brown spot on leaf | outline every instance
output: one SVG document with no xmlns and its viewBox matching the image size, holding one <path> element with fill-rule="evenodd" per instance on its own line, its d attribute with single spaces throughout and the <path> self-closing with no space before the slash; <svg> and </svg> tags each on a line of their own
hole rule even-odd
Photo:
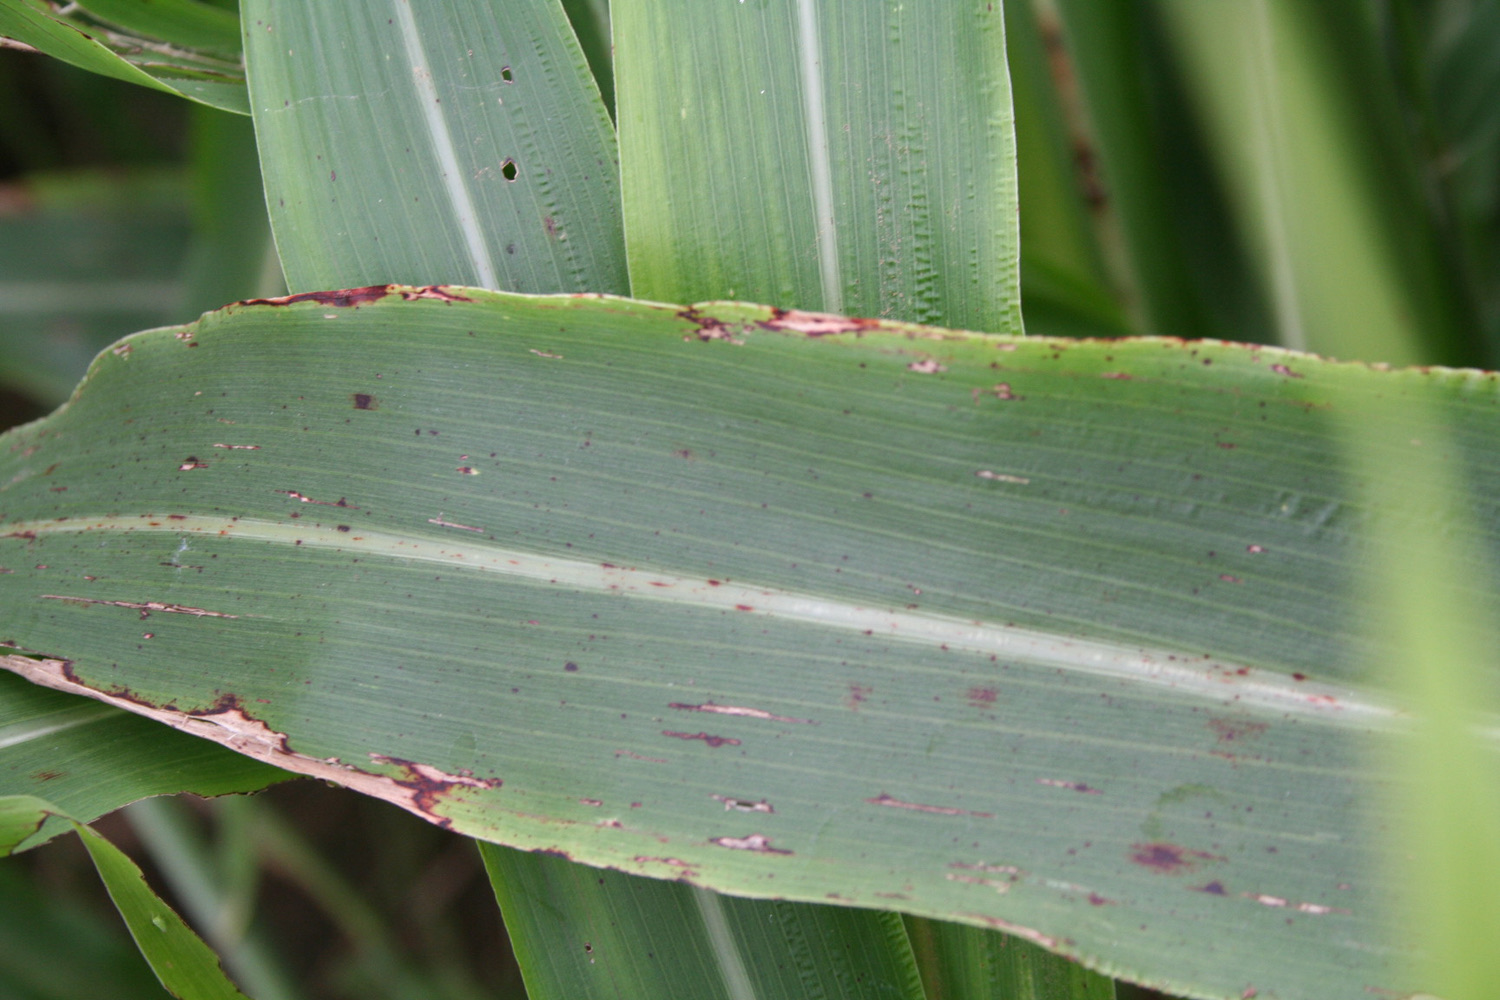
<svg viewBox="0 0 1500 1000">
<path fill-rule="evenodd" d="M 725 745 L 740 745 L 741 741 L 737 739 L 713 735 L 702 732 L 692 734 L 681 732 L 663 730 L 661 735 L 686 740 L 701 740 L 713 749 Z"/>
<path fill-rule="evenodd" d="M 1084 794 L 1098 795 L 1103 794 L 1101 790 L 1092 787 L 1082 782 L 1071 781 L 1049 778 L 1036 778 L 1038 784 L 1070 790 Z"/>
<path fill-rule="evenodd" d="M 711 798 L 724 804 L 726 811 L 733 810 L 746 812 L 775 813 L 774 808 L 765 800 L 753 801 L 732 797 L 713 794 Z"/>
<path fill-rule="evenodd" d="M 984 687 L 971 687 L 968 692 L 967 696 L 970 704 L 976 707 L 984 707 L 994 704 L 998 696 L 996 689 Z"/>
<path fill-rule="evenodd" d="M 376 397 L 367 393 L 357 392 L 351 395 L 355 408 L 361 410 L 371 410 L 378 409 L 378 403 Z"/>
<path fill-rule="evenodd" d="M 1217 880 L 1213 880 L 1202 886 L 1189 887 L 1194 890 L 1212 895 L 1227 896 L 1227 891 L 1223 883 Z"/>
<path fill-rule="evenodd" d="M 356 307 L 363 304 L 376 301 L 391 293 L 395 286 L 380 285 L 348 289 L 324 291 L 312 291 L 276 297 L 245 300 L 242 304 L 251 305 L 285 306 L 305 302 L 314 302 L 321 305 L 339 308 Z"/>
<path fill-rule="evenodd" d="M 817 724 L 810 720 L 801 718 L 778 715 L 759 709 L 741 706 L 721 705 L 710 702 L 695 704 L 672 702 L 667 707 L 677 710 L 701 712 L 801 724 Z"/>
<path fill-rule="evenodd" d="M 1193 850 L 1167 842 L 1152 842 L 1132 844 L 1130 859 L 1136 864 L 1162 874 L 1179 874 L 1195 870 L 1202 860 L 1223 861 L 1223 857 L 1200 851 Z"/>
<path fill-rule="evenodd" d="M 878 320 L 799 310 L 773 309 L 771 318 L 757 323 L 762 329 L 800 333 L 809 337 L 818 337 L 846 333 L 858 334 L 881 325 Z"/>
<path fill-rule="evenodd" d="M 142 619 L 148 617 L 151 612 L 179 613 L 197 617 L 238 618 L 238 615 L 177 604 L 153 601 L 137 602 L 105 600 L 61 595 L 41 595 L 42 599 L 49 599 L 91 605 L 106 605 L 140 610 Z"/>
<path fill-rule="evenodd" d="M 928 813 L 955 816 L 970 816 L 980 818 L 993 818 L 993 813 L 966 810 L 957 808 L 909 802 L 897 799 L 885 793 L 881 793 L 878 797 L 864 799 L 865 803 Z"/>
<path fill-rule="evenodd" d="M 1267 723 L 1241 719 L 1219 718 L 1210 718 L 1206 726 L 1216 733 L 1220 743 L 1253 739 L 1263 734 L 1270 727 Z"/>
<path fill-rule="evenodd" d="M 440 817 L 434 811 L 439 799 L 463 788 L 486 789 L 500 788 L 503 783 L 500 778 L 480 779 L 467 775 L 448 774 L 433 766 L 407 760 L 371 753 L 370 758 L 373 762 L 397 767 L 405 771 L 407 775 L 405 779 L 394 779 L 396 784 L 411 791 L 411 803 L 413 808 L 441 827 L 448 828 L 452 822 L 445 817 Z"/>
<path fill-rule="evenodd" d="M 760 834 L 752 834 L 746 837 L 740 838 L 726 836 L 710 839 L 713 844 L 735 850 L 743 850 L 759 853 L 785 855 L 794 853 L 789 850 L 772 847 L 769 838 Z"/>
</svg>

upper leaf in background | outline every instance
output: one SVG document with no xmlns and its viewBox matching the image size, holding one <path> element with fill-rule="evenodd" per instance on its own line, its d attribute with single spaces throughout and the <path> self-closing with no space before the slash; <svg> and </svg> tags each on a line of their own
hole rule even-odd
<svg viewBox="0 0 1500 1000">
<path fill-rule="evenodd" d="M 295 291 L 398 282 L 447 282 L 526 292 L 623 292 L 627 289 L 613 128 L 567 18 L 555 0 L 536 0 L 500 5 L 473 0 L 341 4 L 280 0 L 246 0 L 243 7 L 247 63 L 273 230 L 289 288 Z"/>
<path fill-rule="evenodd" d="M 87 70 L 178 95 L 214 107 L 241 114 L 249 113 L 238 43 L 231 35 L 238 20 L 231 13 L 194 0 L 157 0 L 153 3 L 130 3 L 114 0 L 61 6 L 42 0 L 0 0 L 0 34 Z"/>
<path fill-rule="evenodd" d="M 101 358 L 78 397 L 57 415 L 13 432 L 0 455 L 7 639 L 57 660 L 6 657 L 5 666 L 389 800 L 463 833 L 738 893 L 906 910 L 1004 929 L 1112 972 L 1198 994 L 1355 996 L 1405 985 L 1380 912 L 1394 895 L 1364 835 L 1377 774 L 1358 756 L 1362 739 L 1394 718 L 1372 681 L 1355 530 L 1368 514 L 1339 468 L 1338 404 L 1351 395 L 1421 400 L 1447 423 L 1472 475 L 1462 549 L 1477 561 L 1498 548 L 1500 461 L 1493 376 L 1449 371 L 1385 372 L 1262 348 L 1158 341 L 1078 343 L 986 337 L 724 304 L 690 309 L 590 297 L 531 298 L 461 289 L 378 288 L 235 306 L 186 327 L 142 333 Z"/>
<path fill-rule="evenodd" d="M 991 331 L 1021 332 L 1014 140 L 1001 4 L 842 3 L 823 0 L 726 2 L 617 0 L 612 9 L 626 227 L 633 295 L 667 302 L 734 299 Z"/>
</svg>

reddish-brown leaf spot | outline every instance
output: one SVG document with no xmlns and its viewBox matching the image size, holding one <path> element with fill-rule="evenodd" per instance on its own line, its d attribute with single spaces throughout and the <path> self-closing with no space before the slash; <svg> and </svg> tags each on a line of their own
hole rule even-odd
<svg viewBox="0 0 1500 1000">
<path fill-rule="evenodd" d="M 741 740 L 713 735 L 702 732 L 694 734 L 663 730 L 662 735 L 685 740 L 702 740 L 709 746 L 715 748 L 725 745 L 741 745 Z"/>
<path fill-rule="evenodd" d="M 1205 852 L 1193 850 L 1167 842 L 1133 843 L 1130 858 L 1134 863 L 1163 874 L 1178 874 L 1195 870 L 1199 863 L 1204 860 L 1223 861 L 1224 858 Z"/>
<path fill-rule="evenodd" d="M 1232 742 L 1253 739 L 1264 733 L 1268 728 L 1268 723 L 1239 719 L 1211 718 L 1206 725 L 1216 733 L 1220 742 Z"/>
</svg>

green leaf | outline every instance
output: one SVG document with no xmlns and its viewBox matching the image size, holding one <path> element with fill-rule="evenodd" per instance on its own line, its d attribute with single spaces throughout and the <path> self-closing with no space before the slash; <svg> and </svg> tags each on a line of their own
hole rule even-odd
<svg viewBox="0 0 1500 1000">
<path fill-rule="evenodd" d="M 1365 588 L 1378 611 L 1385 675 L 1412 713 L 1412 739 L 1380 748 L 1388 781 L 1382 806 L 1393 819 L 1386 843 L 1386 862 L 1402 892 L 1387 913 L 1393 928 L 1416 939 L 1420 964 L 1416 971 L 1430 992 L 1455 1000 L 1482 1000 L 1500 973 L 1500 959 L 1492 945 L 1500 931 L 1500 917 L 1484 902 L 1500 891 L 1500 782 L 1496 774 L 1492 727 L 1495 716 L 1496 608 L 1491 596 L 1497 562 L 1474 558 L 1463 540 L 1476 532 L 1462 490 L 1463 460 L 1441 419 L 1420 404 L 1397 407 L 1377 398 L 1350 405 L 1346 443 L 1371 511 Z"/>
<path fill-rule="evenodd" d="M 213 55 L 176 49 L 149 38 L 115 35 L 104 29 L 55 12 L 48 4 L 21 0 L 0 0 L 0 36 L 11 38 L 68 63 L 99 74 L 178 95 L 223 110 L 244 114 L 249 112 L 241 66 Z"/>
<path fill-rule="evenodd" d="M 645 879 L 481 843 L 481 851 L 503 911 L 506 927 L 531 999 L 694 997 L 704 1000 L 751 1000 L 758 997 L 899 998 L 923 1000 L 924 995 L 900 915 L 796 903 L 754 901 L 721 896 L 683 882 Z"/>
<path fill-rule="evenodd" d="M 245 0 L 246 58 L 272 222 L 289 288 L 296 291 L 391 282 L 459 282 L 526 292 L 624 292 L 626 287 L 614 133 L 572 29 L 556 0 L 527 0 L 500 6 L 471 0 L 350 6 L 285 0 Z"/>
<path fill-rule="evenodd" d="M 1264 348 L 1149 340 L 1101 343 L 1009 339 L 725 304 L 681 308 L 605 298 L 532 298 L 452 288 L 375 288 L 237 305 L 189 326 L 142 333 L 103 356 L 66 410 L 8 435 L 0 452 L 4 635 L 51 660 L 9 658 L 7 667 L 221 741 L 272 763 L 378 795 L 459 832 L 655 876 L 746 894 L 904 910 L 1000 929 L 1115 972 L 1202 995 L 1309 994 L 1352 997 L 1404 986 L 1378 910 L 1391 893 L 1363 835 L 1373 780 L 1360 741 L 1393 727 L 1396 709 L 1376 691 L 1353 531 L 1367 515 L 1341 469 L 1335 417 L 1348 396 L 1422 400 L 1448 426 L 1470 471 L 1468 553 L 1495 553 L 1500 520 L 1494 376 L 1438 370 L 1387 372 Z"/>
<path fill-rule="evenodd" d="M 55 817 L 68 820 L 79 835 L 140 950 L 164 986 L 182 1000 L 244 999 L 225 977 L 213 953 L 180 918 L 154 893 L 133 861 L 118 848 L 50 802 L 31 795 L 0 796 L 0 847 L 8 848 L 24 838 L 24 831 L 40 829 L 45 819 Z"/>
<path fill-rule="evenodd" d="M 35 687 L 0 672 L 0 796 L 42 795 L 68 815 L 88 822 L 140 798 L 186 791 L 206 796 L 257 790 L 288 776 L 284 772 L 98 702 Z M 69 830 L 66 822 L 52 817 L 37 831 L 21 831 L 22 837 L 0 839 L 0 855 L 35 847 Z M 11 655 L 5 662 L 24 658 Z"/>
<path fill-rule="evenodd" d="M 78 5 L 91 16 L 140 37 L 156 38 L 180 48 L 213 51 L 230 58 L 239 59 L 241 47 L 239 18 L 234 12 L 195 0 L 83 0 Z"/>
<path fill-rule="evenodd" d="M 661 300 L 754 299 L 803 308 L 993 330 L 1020 331 L 1014 143 L 1002 4 L 793 3 L 620 0 L 612 6 L 626 228 L 633 295 Z"/>
<path fill-rule="evenodd" d="M 244 1000 L 244 996 L 226 977 L 214 953 L 147 884 L 140 870 L 129 857 L 87 826 L 75 822 L 75 827 L 139 948 L 164 986 L 181 1000 Z"/>
<path fill-rule="evenodd" d="M 909 916 L 906 921 L 928 996 L 947 1000 L 1115 1000 L 1115 985 L 1111 980 L 1019 938 L 976 927 Z"/>
</svg>

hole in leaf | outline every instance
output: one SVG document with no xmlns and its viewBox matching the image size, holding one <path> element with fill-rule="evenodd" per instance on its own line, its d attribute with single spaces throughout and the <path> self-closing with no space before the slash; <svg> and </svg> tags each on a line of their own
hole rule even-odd
<svg viewBox="0 0 1500 1000">
<path fill-rule="evenodd" d="M 508 65 L 501 68 L 501 77 L 503 81 L 509 83 L 513 82 L 513 76 L 511 68 Z"/>
<path fill-rule="evenodd" d="M 508 158 L 502 163 L 501 172 L 504 178 L 508 181 L 513 181 L 517 178 L 518 169 L 514 159 Z"/>
</svg>

